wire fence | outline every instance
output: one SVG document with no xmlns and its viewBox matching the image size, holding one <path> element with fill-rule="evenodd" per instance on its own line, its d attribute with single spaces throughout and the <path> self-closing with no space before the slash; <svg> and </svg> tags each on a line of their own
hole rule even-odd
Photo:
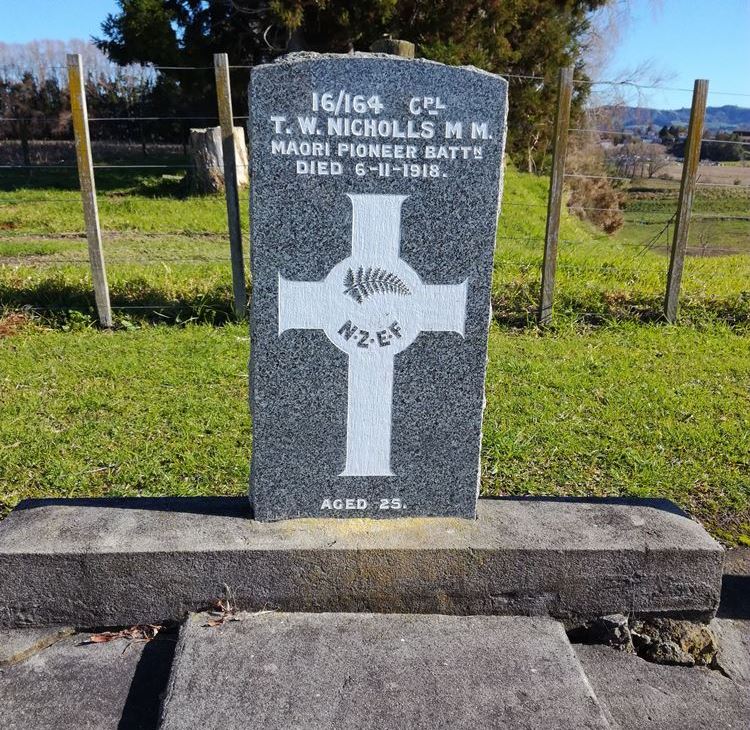
<svg viewBox="0 0 750 730">
<path fill-rule="evenodd" d="M 748 297 L 750 286 L 741 284 L 750 251 L 750 165 L 700 165 L 687 228 L 677 217 L 684 194 L 684 158 L 667 154 L 652 123 L 621 123 L 631 105 L 621 101 L 610 108 L 608 123 L 601 123 L 601 107 L 588 109 L 574 126 L 568 125 L 565 149 L 550 149 L 539 158 L 560 161 L 566 192 L 562 203 L 568 212 L 555 236 L 559 269 L 553 286 L 560 309 L 585 316 L 606 314 L 617 297 L 637 307 L 647 300 L 653 312 L 666 294 L 668 270 L 682 246 L 685 274 L 682 285 L 689 299 L 698 291 L 706 301 Z M 171 122 L 182 125 L 217 126 L 221 115 L 198 114 L 90 116 L 86 121 L 91 133 L 104 259 L 109 270 L 111 307 L 116 311 L 166 312 L 202 308 L 232 315 L 232 270 L 225 202 L 222 195 L 194 195 L 191 189 L 197 170 L 184 139 L 171 142 L 97 140 L 97 127 Z M 49 311 L 96 307 L 86 269 L 90 262 L 73 138 L 50 140 L 14 140 L 0 142 L 0 306 Z M 515 316 L 543 317 L 541 261 L 550 244 L 549 205 L 523 191 L 515 196 L 513 183 L 507 185 L 500 218 L 494 297 L 498 312 L 515 306 Z M 615 89 L 614 93 L 665 91 L 684 93 L 687 108 L 695 90 L 614 80 L 571 79 L 575 87 Z M 544 76 L 514 72 L 503 74 L 512 83 L 549 84 Z M 715 139 L 710 142 L 750 151 L 750 139 Z M 207 67 L 154 67 L 158 71 L 193 73 L 215 71 Z M 250 246 L 246 206 L 242 206 L 241 222 L 245 247 Z M 711 97 L 750 98 L 750 94 L 712 90 Z M 0 118 L 0 125 L 18 124 L 33 118 L 16 115 Z M 552 121 L 536 124 L 541 138 L 551 139 Z M 231 124 L 244 127 L 249 115 L 232 114 Z M 534 170 L 540 178 L 551 175 L 548 164 Z M 249 73 L 249 66 L 228 66 L 231 72 Z M 508 303 L 516 291 L 523 300 Z M 652 160 L 643 159 L 645 153 L 659 155 Z M 240 171 L 248 165 L 234 161 Z"/>
</svg>

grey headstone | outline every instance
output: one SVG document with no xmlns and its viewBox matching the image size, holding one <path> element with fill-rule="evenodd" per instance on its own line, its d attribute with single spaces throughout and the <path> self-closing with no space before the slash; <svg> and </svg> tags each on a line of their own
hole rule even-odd
<svg viewBox="0 0 750 730">
<path fill-rule="evenodd" d="M 368 54 L 346 56 L 294 54 L 272 64 L 253 68 L 250 86 L 252 177 L 252 294 L 251 405 L 254 428 L 251 489 L 255 518 L 263 521 L 304 516 L 367 517 L 424 516 L 475 517 L 492 269 L 505 139 L 507 82 L 478 69 Z"/>
</svg>

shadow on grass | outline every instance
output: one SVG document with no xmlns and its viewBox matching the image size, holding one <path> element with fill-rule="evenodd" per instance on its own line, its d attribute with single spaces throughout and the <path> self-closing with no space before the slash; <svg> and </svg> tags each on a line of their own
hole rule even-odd
<svg viewBox="0 0 750 730">
<path fill-rule="evenodd" d="M 207 497 L 203 496 L 135 497 L 63 498 L 29 499 L 21 501 L 14 510 L 20 512 L 53 506 L 84 508 L 92 508 L 100 510 L 110 509 L 136 511 L 162 512 L 236 518 L 244 520 L 252 518 L 252 508 L 247 495 L 239 496 L 219 496 Z"/>
<path fill-rule="evenodd" d="M 139 276 L 110 285 L 110 300 L 118 322 L 127 325 L 127 321 L 172 324 L 194 322 L 220 325 L 234 320 L 232 291 L 229 283 L 214 284 L 204 288 L 189 285 L 167 292 L 163 286 Z M 52 273 L 38 280 L 20 278 L 0 281 L 0 309 L 8 312 L 31 310 L 52 326 L 66 327 L 73 320 L 84 324 L 87 317 L 92 324 L 96 318 L 95 298 L 88 279 L 73 279 L 62 274 Z M 593 292 L 582 297 L 563 293 L 555 299 L 553 324 L 570 324 L 588 327 L 602 327 L 622 323 L 646 324 L 663 322 L 661 297 L 631 295 L 618 292 Z M 731 299 L 703 299 L 684 297 L 680 307 L 680 322 L 684 324 L 720 324 L 743 329 L 750 323 L 750 297 L 739 296 Z M 520 330 L 537 327 L 537 287 L 512 285 L 495 290 L 492 300 L 494 322 L 503 327 Z"/>
<path fill-rule="evenodd" d="M 96 187 L 99 193 L 118 193 L 124 196 L 133 195 L 184 199 L 190 194 L 187 170 L 176 167 L 170 162 L 161 163 L 157 160 L 149 158 L 143 164 L 154 165 L 165 164 L 164 168 L 147 168 L 99 169 L 95 170 Z M 70 166 L 37 165 L 18 170 L 5 170 L 0 183 L 0 192 L 6 192 L 54 189 L 68 191 L 79 191 L 79 181 L 76 169 Z"/>
<path fill-rule="evenodd" d="M 20 512 L 53 506 L 115 510 L 161 512 L 227 517 L 246 519 L 254 517 L 252 507 L 248 496 L 206 496 L 132 497 L 63 498 L 28 499 L 21 501 L 14 510 Z M 523 496 L 481 495 L 479 501 L 480 509 L 484 503 L 494 502 L 539 504 L 577 504 L 597 506 L 613 505 L 617 506 L 650 508 L 662 511 L 688 519 L 687 515 L 672 501 L 662 498 L 620 497 Z"/>
<path fill-rule="evenodd" d="M 665 322 L 663 311 L 663 297 L 656 295 L 642 295 L 625 292 L 595 291 L 582 296 L 563 292 L 555 297 L 553 313 L 557 321 L 596 327 L 628 322 L 645 324 Z M 492 297 L 492 311 L 494 321 L 501 326 L 516 329 L 524 329 L 537 324 L 539 284 L 511 284 L 495 288 Z M 680 302 L 679 316 L 682 323 L 722 323 L 732 327 L 744 326 L 750 323 L 750 296 L 741 294 L 731 298 L 698 298 L 683 296 Z"/>
<path fill-rule="evenodd" d="M 190 322 L 219 325 L 235 320 L 231 288 L 227 285 L 217 285 L 206 290 L 177 292 L 170 295 L 162 289 L 141 279 L 135 279 L 123 285 L 110 286 L 110 298 L 116 325 L 127 326 L 128 322 L 156 323 L 182 325 Z M 37 281 L 0 282 L 0 312 L 29 311 L 42 318 L 46 324 L 66 329 L 94 324 L 96 320 L 96 306 L 93 292 L 87 282 L 73 282 L 60 275 Z"/>
</svg>

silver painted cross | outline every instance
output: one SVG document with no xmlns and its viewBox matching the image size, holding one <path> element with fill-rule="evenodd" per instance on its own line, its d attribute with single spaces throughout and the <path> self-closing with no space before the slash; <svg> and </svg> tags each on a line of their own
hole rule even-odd
<svg viewBox="0 0 750 730">
<path fill-rule="evenodd" d="M 312 282 L 287 280 L 278 273 L 278 336 L 290 329 L 321 329 L 336 347 L 349 355 L 346 467 L 340 476 L 393 476 L 390 465 L 394 356 L 411 345 L 422 331 L 449 331 L 463 336 L 466 316 L 467 280 L 458 285 L 425 285 L 415 271 L 400 258 L 401 208 L 408 195 L 348 194 L 353 209 L 351 255 L 334 266 L 324 280 Z"/>
</svg>

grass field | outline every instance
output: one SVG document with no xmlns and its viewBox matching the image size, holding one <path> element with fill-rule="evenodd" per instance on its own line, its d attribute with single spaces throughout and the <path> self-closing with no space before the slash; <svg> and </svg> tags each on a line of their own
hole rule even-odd
<svg viewBox="0 0 750 730">
<path fill-rule="evenodd" d="M 95 329 L 78 194 L 26 180 L 7 183 L 0 193 L 0 513 L 8 512 L 20 498 L 36 496 L 195 494 L 240 493 L 246 489 L 251 445 L 246 370 L 249 347 L 245 326 L 226 323 L 231 299 L 223 198 L 183 198 L 178 178 L 99 179 L 106 252 L 119 328 L 110 334 Z M 483 492 L 497 494 L 639 495 L 671 497 L 729 544 L 750 543 L 750 255 L 739 234 L 736 255 L 691 257 L 686 268 L 681 325 L 666 326 L 653 322 L 661 304 L 667 259 L 633 221 L 670 214 L 665 193 L 648 193 L 626 212 L 627 226 L 614 237 L 606 237 L 566 214 L 562 226 L 555 329 L 542 333 L 532 323 L 538 283 L 545 210 L 546 181 L 509 170 L 496 257 L 483 453 Z M 745 204 L 741 195 L 727 203 L 711 197 L 712 212 L 725 205 L 734 212 Z M 28 305 L 42 308 L 36 316 L 23 309 Z"/>
<path fill-rule="evenodd" d="M 688 241 L 688 252 L 693 263 L 705 257 L 722 256 L 739 253 L 750 253 L 750 187 L 708 183 L 698 187 L 693 206 L 693 216 Z M 633 181 L 628 187 L 625 215 L 626 225 L 617 237 L 618 241 L 649 245 L 653 250 L 666 253 L 671 245 L 679 184 L 675 182 L 654 179 Z M 725 169 L 711 166 L 710 170 Z"/>
<path fill-rule="evenodd" d="M 98 175 L 100 210 L 113 304 L 123 322 L 160 307 L 158 319 L 224 321 L 231 300 L 224 202 L 220 196 L 185 197 L 185 186 L 176 175 L 148 176 L 101 171 Z M 666 181 L 649 181 L 636 191 L 626 211 L 626 227 L 615 236 L 606 236 L 574 218 L 565 215 L 561 230 L 556 308 L 560 321 L 642 320 L 656 318 L 661 308 L 668 262 L 665 253 L 671 229 L 664 225 L 674 213 L 674 186 Z M 68 189 L 44 187 L 50 180 L 5 177 L 0 194 L 0 308 L 40 307 L 64 317 L 67 310 L 94 312 L 79 196 L 69 172 L 56 182 Z M 522 326 L 532 319 L 538 292 L 545 220 L 546 180 L 508 170 L 496 257 L 493 301 L 498 322 Z M 744 321 L 750 314 L 750 256 L 715 256 L 726 250 L 750 253 L 750 221 L 696 220 L 691 235 L 691 254 L 700 245 L 709 253 L 688 258 L 683 284 L 682 321 Z M 695 206 L 700 215 L 738 217 L 750 215 L 750 189 L 723 189 L 700 191 Z M 710 226 L 711 241 L 701 240 L 702 227 Z"/>
</svg>

